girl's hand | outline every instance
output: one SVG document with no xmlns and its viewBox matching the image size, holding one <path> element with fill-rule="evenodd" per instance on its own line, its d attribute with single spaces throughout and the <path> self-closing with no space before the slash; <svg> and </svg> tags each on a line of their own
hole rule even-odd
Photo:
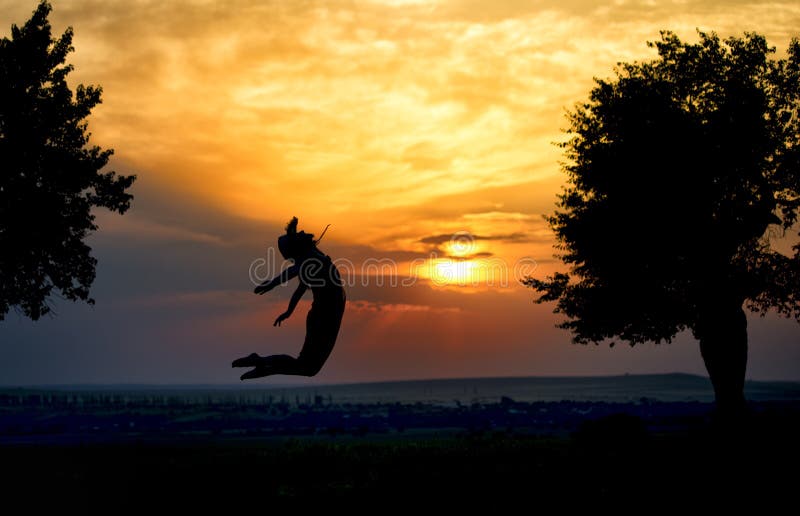
<svg viewBox="0 0 800 516">
<path fill-rule="evenodd" d="M 276 319 L 273 326 L 280 326 L 282 321 L 283 321 L 289 318 L 291 314 L 290 312 L 284 312 L 276 318 Z"/>
<path fill-rule="evenodd" d="M 259 285 L 254 289 L 254 293 L 259 295 L 264 294 L 264 293 L 269 291 L 268 287 L 264 285 Z"/>
</svg>

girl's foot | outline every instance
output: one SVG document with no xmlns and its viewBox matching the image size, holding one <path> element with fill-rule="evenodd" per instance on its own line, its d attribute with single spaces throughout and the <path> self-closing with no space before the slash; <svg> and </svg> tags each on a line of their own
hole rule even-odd
<svg viewBox="0 0 800 516">
<path fill-rule="evenodd" d="M 232 362 L 232 367 L 256 367 L 263 363 L 264 358 L 255 353 L 252 353 L 246 357 L 240 358 Z"/>
<path fill-rule="evenodd" d="M 258 366 L 253 369 L 241 375 L 240 379 L 243 381 L 248 379 L 252 379 L 264 377 L 274 374 L 274 369 L 270 367 L 266 366 Z"/>
<path fill-rule="evenodd" d="M 241 376 L 241 380 L 251 380 L 254 378 L 261 378 L 275 374 L 273 368 L 264 366 L 259 366 L 254 369 L 252 369 Z"/>
</svg>

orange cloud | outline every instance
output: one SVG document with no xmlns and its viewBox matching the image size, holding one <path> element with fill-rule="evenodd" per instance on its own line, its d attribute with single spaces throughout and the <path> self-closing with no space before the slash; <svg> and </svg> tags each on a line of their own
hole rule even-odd
<svg viewBox="0 0 800 516">
<path fill-rule="evenodd" d="M 691 38 L 695 27 L 710 27 L 724 33 L 758 29 L 783 48 L 800 21 L 800 7 L 793 3 L 758 4 L 719 2 L 660 5 L 619 2 L 604 5 L 586 1 L 555 2 L 444 0 L 434 2 L 378 1 L 355 5 L 340 0 L 316 4 L 253 0 L 138 2 L 82 0 L 57 5 L 52 17 L 57 31 L 68 24 L 75 26 L 74 80 L 103 85 L 105 103 L 94 113 L 91 128 L 98 143 L 116 148 L 118 158 L 139 172 L 141 181 L 155 182 L 179 194 L 195 194 L 211 206 L 244 217 L 279 222 L 296 213 L 314 228 L 333 222 L 341 238 L 363 244 L 377 244 L 389 226 L 420 235 L 435 233 L 442 220 L 424 214 L 438 199 L 502 188 L 522 188 L 528 197 L 548 199 L 544 206 L 533 203 L 514 220 L 525 230 L 524 217 L 550 210 L 561 179 L 558 164 L 561 152 L 550 143 L 562 138 L 563 111 L 587 93 L 593 76 L 606 76 L 617 61 L 648 57 L 653 53 L 643 43 L 668 26 Z M 3 2 L 4 24 L 24 21 L 36 2 Z M 490 221 L 472 217 L 471 223 Z"/>
</svg>

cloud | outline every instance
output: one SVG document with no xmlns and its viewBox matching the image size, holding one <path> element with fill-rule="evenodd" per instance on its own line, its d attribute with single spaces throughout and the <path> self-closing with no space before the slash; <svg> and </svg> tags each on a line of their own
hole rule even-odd
<svg viewBox="0 0 800 516">
<path fill-rule="evenodd" d="M 184 241 L 195 242 L 216 245 L 225 245 L 225 241 L 220 236 L 216 235 L 188 230 L 179 226 L 172 226 L 141 219 L 133 215 L 121 217 L 117 214 L 101 211 L 96 216 L 96 223 L 104 234 L 111 236 L 118 236 L 139 240 Z"/>
<path fill-rule="evenodd" d="M 474 213 L 467 213 L 463 215 L 463 218 L 469 220 L 498 222 L 515 221 L 530 221 L 535 217 L 531 214 L 515 212 L 489 211 L 490 212 Z"/>
<path fill-rule="evenodd" d="M 143 295 L 130 297 L 127 301 L 131 307 L 161 309 L 182 307 L 212 306 L 216 308 L 225 307 L 241 308 L 253 302 L 253 294 L 244 290 L 207 290 L 199 291 L 166 292 L 153 295 Z"/>
<path fill-rule="evenodd" d="M 460 240 L 471 241 L 487 240 L 488 241 L 500 241 L 517 243 L 530 241 L 530 237 L 521 233 L 517 233 L 494 235 L 478 235 L 465 232 L 456 232 L 458 233 L 433 235 L 421 238 L 419 242 L 427 244 L 432 244 L 439 245 L 450 242 L 456 242 Z"/>
<path fill-rule="evenodd" d="M 365 301 L 360 300 L 348 303 L 348 309 L 357 312 L 418 312 L 441 313 L 457 313 L 461 311 L 460 307 L 437 306 L 410 304 L 397 304 Z"/>
<path fill-rule="evenodd" d="M 489 4 L 472 0 L 361 3 L 357 8 L 346 0 L 316 3 L 240 0 L 178 3 L 82 0 L 56 5 L 52 17 L 57 31 L 72 24 L 76 31 L 73 80 L 103 85 L 105 102 L 95 110 L 90 123 L 96 142 L 116 149 L 116 156 L 140 173 L 140 180 L 152 182 L 230 215 L 279 223 L 295 210 L 318 226 L 334 221 L 343 236 L 360 244 L 383 245 L 383 215 L 399 214 L 410 231 L 429 231 L 419 227 L 433 216 L 468 213 L 463 205 L 451 210 L 441 199 L 480 199 L 484 193 L 496 192 L 505 210 L 536 214 L 551 210 L 561 177 L 558 164 L 562 152 L 550 143 L 561 139 L 564 109 L 586 97 L 594 76 L 609 76 L 616 61 L 652 57 L 644 42 L 658 37 L 658 29 L 673 28 L 692 39 L 695 27 L 712 27 L 727 35 L 749 28 L 763 32 L 782 49 L 800 22 L 800 7 L 790 2 L 615 2 L 506 0 Z M 34 4 L 0 0 L 5 23 L 24 21 Z M 511 206 L 512 199 L 527 196 L 526 206 Z M 491 204 L 473 207 L 491 212 Z M 368 213 L 369 227 L 359 225 Z M 386 223 L 398 227 L 393 216 Z"/>
<path fill-rule="evenodd" d="M 483 258 L 488 258 L 494 255 L 494 253 L 486 251 L 463 255 L 447 254 L 446 253 L 445 257 L 456 261 L 470 261 L 477 260 Z"/>
</svg>

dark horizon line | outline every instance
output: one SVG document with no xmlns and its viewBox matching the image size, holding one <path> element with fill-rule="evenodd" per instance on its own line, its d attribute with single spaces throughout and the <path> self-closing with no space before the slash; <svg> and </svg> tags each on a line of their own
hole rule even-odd
<svg viewBox="0 0 800 516">
<path fill-rule="evenodd" d="M 636 378 L 679 377 L 710 381 L 708 376 L 682 372 L 673 372 L 669 373 L 629 373 L 602 375 L 567 375 L 469 377 L 381 380 L 354 382 L 309 384 L 227 383 L 141 383 L 137 382 L 125 383 L 70 383 L 48 384 L 0 384 L 1 390 L 18 389 L 44 390 L 93 389 L 103 390 L 126 389 L 157 390 L 187 389 L 191 390 L 212 389 L 274 390 L 279 389 L 312 389 L 334 387 L 419 383 L 429 382 L 438 383 L 469 381 L 514 380 L 592 380 L 624 378 Z M 747 384 L 788 384 L 800 386 L 800 380 L 778 380 L 746 379 Z"/>
</svg>

